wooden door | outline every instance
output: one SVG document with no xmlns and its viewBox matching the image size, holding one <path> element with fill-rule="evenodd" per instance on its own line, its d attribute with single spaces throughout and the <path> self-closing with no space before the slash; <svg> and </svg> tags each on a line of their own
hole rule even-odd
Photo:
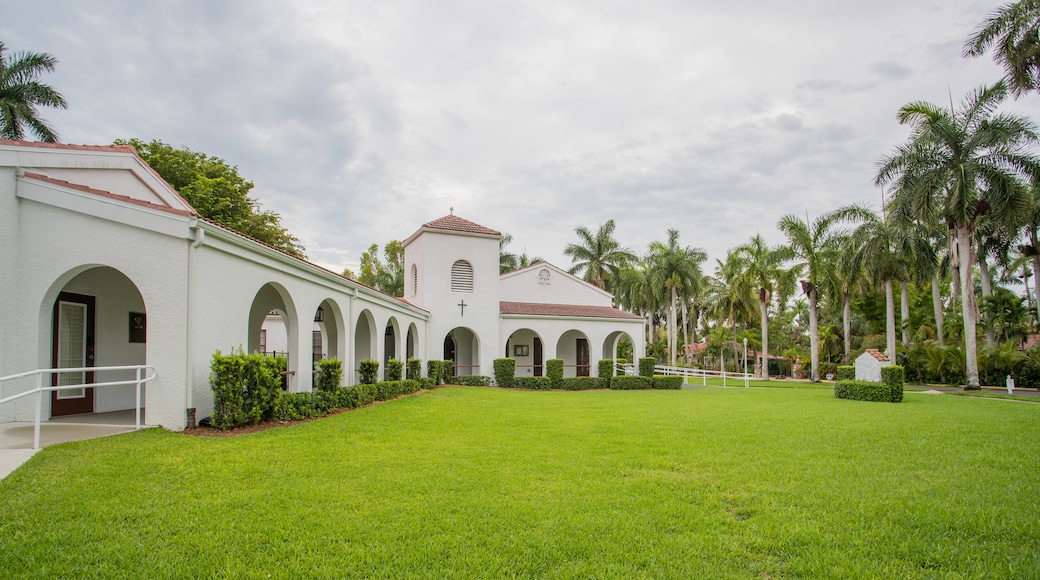
<svg viewBox="0 0 1040 580">
<path fill-rule="evenodd" d="M 577 366 L 576 372 L 577 376 L 581 376 L 585 377 L 590 376 L 590 358 L 589 347 L 587 339 L 581 338 L 577 338 L 576 350 Z"/>
<path fill-rule="evenodd" d="M 52 357 L 53 368 L 75 368 L 95 366 L 95 297 L 61 292 L 55 304 L 53 316 Z M 76 387 L 51 392 L 51 415 L 56 416 L 89 413 L 94 412 L 94 389 L 85 387 Z M 89 384 L 94 382 L 94 372 L 52 373 L 52 386 Z"/>
</svg>

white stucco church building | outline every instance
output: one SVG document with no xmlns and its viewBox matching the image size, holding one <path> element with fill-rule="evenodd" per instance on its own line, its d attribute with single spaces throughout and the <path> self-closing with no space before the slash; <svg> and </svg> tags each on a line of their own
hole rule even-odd
<svg viewBox="0 0 1040 580">
<path fill-rule="evenodd" d="M 632 341 L 634 359 L 645 354 L 642 318 L 612 307 L 612 295 L 546 262 L 499 275 L 499 232 L 451 214 L 424 224 L 404 241 L 405 287 L 402 299 L 388 296 L 308 261 L 299 259 L 203 218 L 127 146 L 76 146 L 0 140 L 0 379 L 38 369 L 87 368 L 87 372 L 46 374 L 52 385 L 71 387 L 52 392 L 41 411 L 43 417 L 134 409 L 136 397 L 133 386 L 81 387 L 126 379 L 133 369 L 105 370 L 112 367 L 147 366 L 155 378 L 144 387 L 145 423 L 178 430 L 212 411 L 208 364 L 214 352 L 284 350 L 289 360 L 288 390 L 311 391 L 314 357 L 336 357 L 344 362 L 344 385 L 357 382 L 357 361 L 369 358 L 385 363 L 389 358 L 453 359 L 457 374 L 491 375 L 494 358 L 516 357 L 518 375 L 539 376 L 547 359 L 563 358 L 566 376 L 595 375 L 598 361 L 614 357 L 621 338 Z M 33 396 L 0 405 L 0 421 L 32 420 L 36 413 Z M 0 381 L 0 399 L 36 386 L 32 376 Z M 285 348 L 270 347 L 276 334 Z"/>
</svg>

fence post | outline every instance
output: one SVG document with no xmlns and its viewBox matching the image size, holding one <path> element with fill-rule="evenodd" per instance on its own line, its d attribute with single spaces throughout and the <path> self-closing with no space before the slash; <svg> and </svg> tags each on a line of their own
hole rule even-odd
<svg viewBox="0 0 1040 580">
<path fill-rule="evenodd" d="M 135 393 L 136 397 L 135 404 L 135 430 L 140 430 L 141 426 L 141 407 L 142 367 L 138 366 L 135 371 L 136 382 L 135 387 Z"/>
<path fill-rule="evenodd" d="M 33 449 L 40 449 L 40 436 L 42 409 L 42 397 L 44 381 L 44 373 L 39 371 L 38 376 L 35 416 L 34 435 L 34 440 Z"/>
</svg>

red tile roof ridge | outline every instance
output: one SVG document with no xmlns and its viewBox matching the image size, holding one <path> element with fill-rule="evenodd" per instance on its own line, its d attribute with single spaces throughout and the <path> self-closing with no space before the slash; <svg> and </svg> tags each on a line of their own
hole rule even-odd
<svg viewBox="0 0 1040 580">
<path fill-rule="evenodd" d="M 24 176 L 35 180 L 42 181 L 112 199 L 118 200 L 175 214 L 185 216 L 195 216 L 199 214 L 188 211 L 132 197 L 114 193 L 67 181 L 50 177 L 46 175 L 28 171 L 24 171 Z"/>
<path fill-rule="evenodd" d="M 471 233 L 500 236 L 501 232 L 480 225 L 455 215 L 451 214 L 423 224 L 424 228 Z"/>
<path fill-rule="evenodd" d="M 84 145 L 42 142 L 19 140 L 0 139 L 0 145 L 25 146 L 52 149 L 74 150 L 97 151 L 108 151 L 115 152 L 132 153 L 136 155 L 136 151 L 132 145 Z"/>
<path fill-rule="evenodd" d="M 868 354 L 874 358 L 879 361 L 883 361 L 884 362 L 889 361 L 888 357 L 886 356 L 877 349 L 866 349 L 863 353 Z"/>
</svg>

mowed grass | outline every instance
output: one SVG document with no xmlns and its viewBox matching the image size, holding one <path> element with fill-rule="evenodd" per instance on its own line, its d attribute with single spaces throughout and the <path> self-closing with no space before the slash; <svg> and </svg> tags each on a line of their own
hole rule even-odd
<svg viewBox="0 0 1040 580">
<path fill-rule="evenodd" d="M 909 393 L 902 405 L 837 400 L 825 389 L 684 389 L 680 391 L 521 392 L 484 388 L 444 388 L 301 425 L 233 438 L 199 438 L 157 430 L 48 447 L 0 484 L 0 549 L 3 577 L 436 578 L 1032 578 L 1040 576 L 1040 511 L 1037 490 L 1040 461 L 1035 437 L 1040 421 L 1040 405 Z"/>
</svg>

